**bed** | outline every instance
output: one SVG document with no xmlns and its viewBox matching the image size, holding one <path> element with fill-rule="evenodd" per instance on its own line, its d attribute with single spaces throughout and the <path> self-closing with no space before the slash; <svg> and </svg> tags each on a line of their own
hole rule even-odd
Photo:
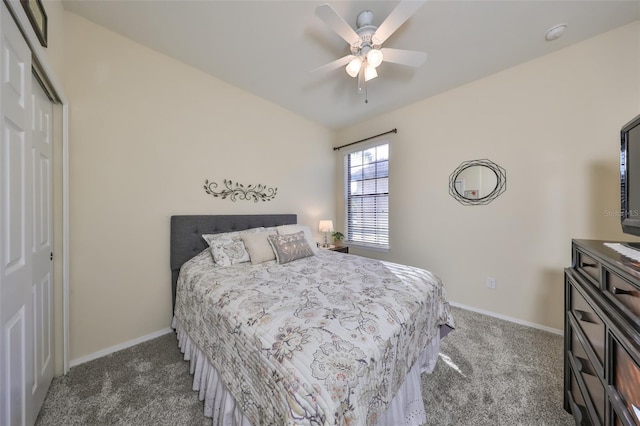
<svg viewBox="0 0 640 426">
<path fill-rule="evenodd" d="M 213 425 L 419 425 L 427 421 L 421 391 L 420 375 L 433 369 L 438 355 L 440 339 L 454 328 L 444 288 L 436 276 L 426 270 L 315 248 L 312 255 L 281 264 L 282 256 L 260 263 L 242 262 L 218 267 L 203 236 L 251 230 L 275 235 L 277 227 L 297 224 L 297 215 L 279 215 L 241 215 L 171 216 L 171 261 L 174 314 L 172 326 L 176 331 L 179 346 L 190 366 L 194 388 L 204 402 L 205 416 L 211 417 Z"/>
</svg>

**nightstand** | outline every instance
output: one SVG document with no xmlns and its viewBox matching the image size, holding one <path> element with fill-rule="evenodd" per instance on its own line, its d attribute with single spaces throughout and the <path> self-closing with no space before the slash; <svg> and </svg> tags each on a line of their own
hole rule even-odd
<svg viewBox="0 0 640 426">
<path fill-rule="evenodd" d="M 324 247 L 320 246 L 321 249 L 329 250 L 338 252 L 343 253 L 349 253 L 349 247 L 344 245 L 342 246 L 337 246 L 331 245 L 328 247 Z"/>
</svg>

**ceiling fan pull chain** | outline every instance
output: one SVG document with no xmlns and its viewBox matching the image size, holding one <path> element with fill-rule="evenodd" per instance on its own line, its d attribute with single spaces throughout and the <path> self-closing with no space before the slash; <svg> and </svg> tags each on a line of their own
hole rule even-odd
<svg viewBox="0 0 640 426">
<path fill-rule="evenodd" d="M 369 103 L 368 102 L 368 86 L 366 80 L 365 81 L 365 104 Z"/>
</svg>

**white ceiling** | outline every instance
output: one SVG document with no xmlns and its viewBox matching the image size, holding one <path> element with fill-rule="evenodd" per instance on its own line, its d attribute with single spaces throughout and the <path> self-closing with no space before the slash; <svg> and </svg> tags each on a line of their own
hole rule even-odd
<svg viewBox="0 0 640 426">
<path fill-rule="evenodd" d="M 339 129 L 554 51 L 598 34 L 640 19 L 640 0 L 628 1 L 565 1 L 521 0 L 429 1 L 384 43 L 385 47 L 424 51 L 429 55 L 425 64 L 417 69 L 384 62 L 378 69 L 379 77 L 368 83 L 368 104 L 357 92 L 357 82 L 342 69 L 319 75 L 309 71 L 349 53 L 347 44 L 315 15 L 315 7 L 327 0 L 270 1 L 114 0 L 64 0 L 64 8 L 149 47 L 202 70 L 218 78 L 333 129 Z M 397 1 L 328 1 L 353 28 L 358 12 L 367 9 L 374 11 L 374 25 L 379 25 L 396 5 Z M 544 32 L 559 23 L 568 23 L 568 28 L 563 37 L 553 42 L 545 42 Z"/>
</svg>

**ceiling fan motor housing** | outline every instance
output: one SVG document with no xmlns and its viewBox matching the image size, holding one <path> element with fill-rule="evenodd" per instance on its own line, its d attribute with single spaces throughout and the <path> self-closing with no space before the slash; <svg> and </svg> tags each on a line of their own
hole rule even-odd
<svg viewBox="0 0 640 426">
<path fill-rule="evenodd" d="M 358 28 L 372 25 L 373 17 L 373 12 L 370 10 L 364 10 L 358 14 L 356 21 L 357 27 Z"/>
<path fill-rule="evenodd" d="M 372 48 L 379 48 L 379 44 L 374 43 L 373 36 L 378 27 L 372 25 L 373 17 L 373 12 L 369 10 L 364 10 L 358 14 L 357 21 L 356 19 L 357 27 L 356 32 L 359 37 L 358 41 L 350 46 L 352 55 L 367 54 L 361 50 L 368 46 L 368 50 Z"/>
</svg>

